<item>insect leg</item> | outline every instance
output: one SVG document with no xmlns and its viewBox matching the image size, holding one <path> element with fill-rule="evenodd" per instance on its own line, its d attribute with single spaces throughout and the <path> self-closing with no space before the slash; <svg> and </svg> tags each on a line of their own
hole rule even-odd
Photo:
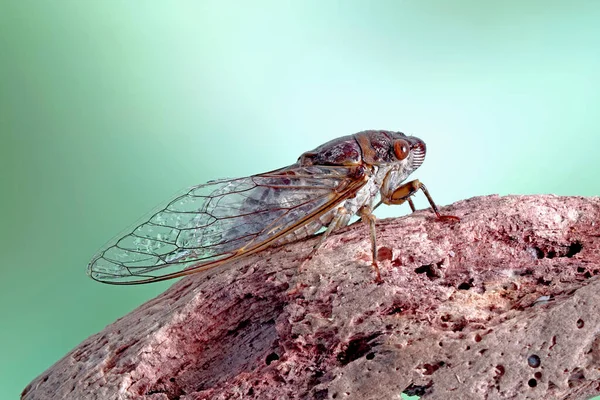
<svg viewBox="0 0 600 400">
<path fill-rule="evenodd" d="M 402 201 L 399 203 L 391 203 L 387 201 L 383 201 L 385 200 L 383 198 L 379 200 L 379 201 L 372 209 L 372 211 L 376 209 L 382 204 L 400 204 L 404 201 Z M 406 197 L 406 202 L 407 200 L 412 211 L 413 212 L 417 211 L 412 200 L 410 197 Z M 408 182 L 411 183 L 413 182 Z"/>
<path fill-rule="evenodd" d="M 367 206 L 363 206 L 358 210 L 358 214 L 361 218 L 361 220 L 369 225 L 370 231 L 370 235 L 372 250 L 372 265 L 375 271 L 376 275 L 375 282 L 379 283 L 383 282 L 381 278 L 379 267 L 377 261 L 377 255 L 376 232 L 376 217 L 372 213 L 371 208 Z"/>
<path fill-rule="evenodd" d="M 349 221 L 350 217 L 347 211 L 344 207 L 338 207 L 335 211 L 333 218 L 315 246 L 314 245 L 313 249 L 310 254 L 310 258 L 315 254 L 318 249 L 326 240 L 332 232 L 347 225 Z"/>
<path fill-rule="evenodd" d="M 409 197 L 407 200 L 411 209 L 412 212 L 415 212 L 416 210 L 416 209 L 413 202 L 411 198 Z"/>
<path fill-rule="evenodd" d="M 331 212 L 333 212 L 333 216 L 326 229 L 324 233 L 320 236 L 319 240 L 313 247 L 310 253 L 306 257 L 306 258 L 302 263 L 299 269 L 303 269 L 304 265 L 311 260 L 318 250 L 320 246 L 324 243 L 332 232 L 338 229 L 347 225 L 351 217 L 347 211 L 344 207 L 338 207 Z"/>
<path fill-rule="evenodd" d="M 413 212 L 415 211 L 415 206 L 410 197 L 414 195 L 420 189 L 425 195 L 433 211 L 438 219 L 446 221 L 459 221 L 459 217 L 448 215 L 441 215 L 438 208 L 424 184 L 423 184 L 418 180 L 414 180 L 404 184 L 399 187 L 387 198 L 381 200 L 387 204 L 393 204 L 398 205 L 408 201 L 410 207 Z"/>
</svg>

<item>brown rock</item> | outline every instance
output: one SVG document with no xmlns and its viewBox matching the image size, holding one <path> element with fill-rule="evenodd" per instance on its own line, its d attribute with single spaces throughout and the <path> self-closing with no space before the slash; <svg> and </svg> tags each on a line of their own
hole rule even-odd
<svg viewBox="0 0 600 400">
<path fill-rule="evenodd" d="M 28 386 L 23 393 L 23 399 L 67 398 L 72 399 L 399 399 L 401 393 L 416 394 L 425 399 L 551 399 L 582 399 L 600 393 L 600 220 L 600 198 L 544 196 L 488 196 L 459 201 L 443 211 L 461 217 L 461 223 L 437 222 L 429 211 L 420 211 L 404 218 L 378 221 L 378 245 L 383 284 L 374 283 L 368 231 L 363 224 L 356 224 L 330 237 L 311 260 L 306 260 L 307 251 L 317 242 L 314 238 L 259 253 L 222 268 L 182 279 L 160 296 L 147 303 L 83 342 Z"/>
</svg>

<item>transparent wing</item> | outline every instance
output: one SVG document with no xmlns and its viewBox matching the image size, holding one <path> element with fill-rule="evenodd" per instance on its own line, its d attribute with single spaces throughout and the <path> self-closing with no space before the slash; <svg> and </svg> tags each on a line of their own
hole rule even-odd
<svg viewBox="0 0 600 400">
<path fill-rule="evenodd" d="M 351 167 L 331 166 L 318 166 L 302 167 L 292 166 L 280 170 L 244 178 L 215 181 L 193 187 L 167 204 L 164 208 L 155 213 L 145 222 L 133 228 L 130 233 L 112 242 L 95 256 L 88 266 L 88 274 L 94 279 L 105 283 L 122 284 L 148 283 L 172 278 L 212 268 L 239 257 L 261 250 L 301 226 L 319 217 L 347 198 L 353 197 L 367 180 L 361 178 L 357 179 Z"/>
</svg>

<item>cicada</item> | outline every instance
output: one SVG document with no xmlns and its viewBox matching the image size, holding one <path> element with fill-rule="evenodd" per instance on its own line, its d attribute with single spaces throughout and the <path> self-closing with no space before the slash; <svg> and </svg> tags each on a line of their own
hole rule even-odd
<svg viewBox="0 0 600 400">
<path fill-rule="evenodd" d="M 88 274 L 97 281 L 114 284 L 137 284 L 161 281 L 210 269 L 274 246 L 305 238 L 325 229 L 319 243 L 323 242 L 330 233 L 348 225 L 352 216 L 357 215 L 369 225 L 372 248 L 372 261 L 377 281 L 381 280 L 378 266 L 374 210 L 379 204 L 400 204 L 406 202 L 415 210 L 411 197 L 420 189 L 425 194 L 434 213 L 440 220 L 458 220 L 452 216 L 442 216 L 425 186 L 417 180 L 402 182 L 424 162 L 427 145 L 420 139 L 400 132 L 369 130 L 335 139 L 301 155 L 296 163 L 280 169 L 243 178 L 218 180 L 192 187 L 171 201 L 163 208 L 98 252 L 88 265 Z"/>
</svg>

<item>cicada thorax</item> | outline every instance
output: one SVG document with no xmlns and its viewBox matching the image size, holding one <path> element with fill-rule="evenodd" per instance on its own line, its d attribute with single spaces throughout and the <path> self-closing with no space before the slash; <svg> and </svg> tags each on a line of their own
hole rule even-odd
<svg viewBox="0 0 600 400">
<path fill-rule="evenodd" d="M 301 155 L 292 171 L 298 171 L 297 167 L 339 166 L 344 167 L 343 171 L 353 181 L 367 181 L 360 191 L 356 192 L 352 198 L 341 201 L 334 207 L 322 215 L 276 241 L 275 246 L 299 240 L 313 235 L 323 228 L 328 228 L 333 222 L 335 229 L 345 226 L 360 207 L 372 201 L 379 189 L 382 175 L 376 171 L 387 170 L 388 166 L 380 166 L 375 164 L 387 164 L 390 160 L 389 150 L 393 139 L 388 136 L 383 132 L 373 131 L 369 131 L 347 136 L 333 140 Z M 338 187 L 339 192 L 345 187 Z"/>
<path fill-rule="evenodd" d="M 303 153 L 299 158 L 297 164 L 302 166 L 321 165 L 337 165 L 344 166 L 357 165 L 362 163 L 362 154 L 360 146 L 356 140 L 354 135 L 350 135 L 341 137 L 328 142 L 310 151 Z"/>
</svg>

